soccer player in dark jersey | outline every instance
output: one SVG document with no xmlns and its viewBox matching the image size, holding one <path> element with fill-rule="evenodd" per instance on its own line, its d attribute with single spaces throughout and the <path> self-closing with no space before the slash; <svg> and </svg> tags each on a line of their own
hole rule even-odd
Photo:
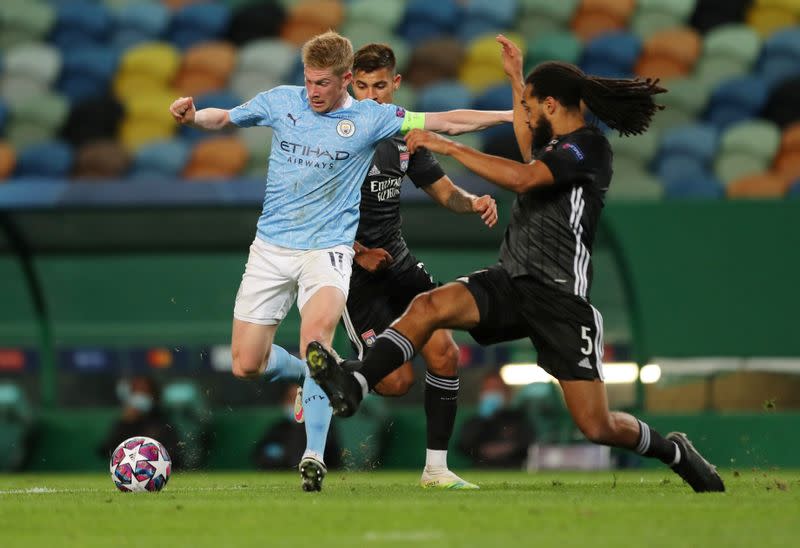
<svg viewBox="0 0 800 548">
<path fill-rule="evenodd" d="M 559 381 L 569 412 L 585 436 L 595 443 L 628 449 L 666 463 L 696 491 L 725 491 L 721 477 L 681 432 L 664 436 L 629 414 L 609 410 L 602 368 L 603 342 L 602 316 L 589 302 L 592 275 L 591 251 L 599 217 L 612 176 L 612 151 L 602 132 L 585 124 L 582 104 L 611 128 L 626 136 L 645 132 L 659 107 L 652 96 L 667 91 L 651 80 L 611 79 L 588 76 L 572 65 L 558 62 L 541 63 L 523 80 L 521 50 L 501 35 L 503 65 L 514 90 L 514 130 L 525 163 L 492 156 L 426 132 L 413 131 L 406 139 L 412 153 L 421 147 L 451 156 L 479 175 L 517 194 L 501 248 L 499 263 L 416 297 L 407 311 L 378 338 L 362 362 L 344 368 L 316 341 L 309 345 L 307 357 L 311 373 L 329 397 L 335 414 L 349 416 L 357 407 L 364 393 L 400 364 L 410 359 L 436 329 L 451 328 L 468 330 L 481 345 L 529 337 L 538 351 L 539 365 Z"/>
<path fill-rule="evenodd" d="M 411 155 L 404 140 L 399 135 L 379 143 L 374 154 L 372 166 L 361 188 L 360 219 L 357 231 L 353 272 L 350 282 L 350 291 L 342 320 L 359 360 L 381 332 L 404 311 L 415 296 L 436 287 L 431 276 L 409 250 L 401 231 L 400 196 L 402 183 L 405 176 L 442 206 L 457 213 L 477 213 L 490 228 L 497 222 L 496 203 L 491 196 L 475 196 L 456 186 L 444 172 L 432 154 L 423 148 Z M 459 381 L 457 368 L 459 351 L 448 329 L 435 330 L 420 351 L 427 365 L 425 380 L 425 406 L 427 424 L 426 463 L 420 480 L 421 486 L 453 489 L 473 489 L 478 487 L 462 479 L 447 468 L 447 449 L 456 416 Z M 357 50 L 354 60 L 353 94 L 357 100 L 372 99 L 380 103 L 393 103 L 393 95 L 401 83 L 401 75 L 396 73 L 396 61 L 392 49 L 384 44 L 369 44 Z M 411 362 L 407 362 L 379 382 L 374 388 L 377 393 L 386 396 L 400 396 L 406 394 L 415 380 Z"/>
</svg>

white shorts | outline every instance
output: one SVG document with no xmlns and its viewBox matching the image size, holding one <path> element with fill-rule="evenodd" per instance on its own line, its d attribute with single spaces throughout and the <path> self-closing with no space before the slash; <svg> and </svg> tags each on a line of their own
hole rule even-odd
<svg viewBox="0 0 800 548">
<path fill-rule="evenodd" d="M 306 302 L 322 287 L 331 286 L 340 289 L 346 299 L 348 294 L 354 251 L 350 246 L 342 245 L 327 249 L 311 250 L 299 250 L 280 247 L 256 238 L 250 248 L 249 256 L 235 302 L 234 317 L 239 320 L 262 325 L 275 325 L 284 319 L 296 297 L 298 309 L 302 309 Z"/>
</svg>

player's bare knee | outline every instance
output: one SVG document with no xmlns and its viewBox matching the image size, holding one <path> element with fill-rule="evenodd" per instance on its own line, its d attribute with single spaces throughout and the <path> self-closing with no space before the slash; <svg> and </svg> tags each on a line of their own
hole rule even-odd
<svg viewBox="0 0 800 548">
<path fill-rule="evenodd" d="M 232 372 L 235 377 L 242 379 L 255 379 L 262 375 L 262 367 L 266 360 L 263 356 L 259 357 L 239 352 L 234 350 L 232 354 Z"/>
<path fill-rule="evenodd" d="M 439 376 L 452 377 L 458 375 L 458 363 L 460 355 L 459 347 L 451 339 L 448 344 L 444 345 L 438 349 L 434 355 L 426 356 L 427 368 L 431 373 Z"/>
<path fill-rule="evenodd" d="M 438 303 L 436 298 L 432 296 L 432 292 L 426 292 L 418 295 L 412 300 L 408 310 L 404 316 L 411 316 L 419 323 L 432 323 L 434 326 L 439 319 L 440 312 Z"/>
<path fill-rule="evenodd" d="M 398 397 L 406 395 L 414 383 L 414 378 L 398 375 L 384 378 L 376 387 L 376 392 L 382 396 L 391 397 Z"/>
<path fill-rule="evenodd" d="M 601 418 L 602 419 L 586 419 L 578 423 L 579 428 L 586 438 L 593 443 L 606 445 L 611 438 L 612 428 L 609 421 Z"/>
</svg>

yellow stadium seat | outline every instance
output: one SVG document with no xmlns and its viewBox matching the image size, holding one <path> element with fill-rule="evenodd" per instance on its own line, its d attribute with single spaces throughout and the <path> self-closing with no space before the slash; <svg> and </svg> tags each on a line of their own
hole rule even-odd
<svg viewBox="0 0 800 548">
<path fill-rule="evenodd" d="M 112 84 L 112 88 L 117 99 L 123 102 L 133 97 L 144 94 L 149 95 L 159 94 L 167 92 L 173 93 L 166 83 L 158 81 L 141 74 L 129 74 L 123 73 L 117 75 Z"/>
<path fill-rule="evenodd" d="M 767 37 L 776 31 L 794 25 L 798 24 L 798 17 L 796 13 L 788 9 L 779 7 L 755 6 L 749 10 L 747 17 L 747 24 L 756 30 L 761 37 Z"/>
<path fill-rule="evenodd" d="M 162 83 L 170 82 L 177 72 L 180 66 L 181 60 L 180 52 L 171 44 L 159 42 L 151 42 L 134 47 L 123 54 L 120 64 L 119 73 L 145 76 Z"/>
<path fill-rule="evenodd" d="M 146 119 L 127 118 L 122 121 L 119 133 L 119 137 L 126 149 L 130 152 L 134 152 L 143 145 L 152 141 L 167 139 L 171 138 L 177 130 L 177 124 L 171 119 L 166 121 Z"/>
<path fill-rule="evenodd" d="M 496 41 L 496 33 L 489 33 L 474 40 L 467 45 L 465 63 L 470 64 L 476 64 L 480 63 L 488 65 L 494 65 L 502 67 L 501 54 L 501 47 Z M 525 40 L 520 34 L 511 32 L 504 34 L 507 38 L 517 45 L 523 52 L 526 50 Z"/>
</svg>

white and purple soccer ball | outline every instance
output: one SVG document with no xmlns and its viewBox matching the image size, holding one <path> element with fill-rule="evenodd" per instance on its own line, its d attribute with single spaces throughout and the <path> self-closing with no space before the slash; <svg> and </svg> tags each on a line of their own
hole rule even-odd
<svg viewBox="0 0 800 548">
<path fill-rule="evenodd" d="M 156 440 L 143 436 L 136 436 L 123 441 L 114 451 L 111 456 L 110 469 L 112 479 L 119 490 L 125 492 L 157 492 L 162 490 L 166 485 L 170 477 L 172 464 L 169 456 L 164 446 Z"/>
</svg>

